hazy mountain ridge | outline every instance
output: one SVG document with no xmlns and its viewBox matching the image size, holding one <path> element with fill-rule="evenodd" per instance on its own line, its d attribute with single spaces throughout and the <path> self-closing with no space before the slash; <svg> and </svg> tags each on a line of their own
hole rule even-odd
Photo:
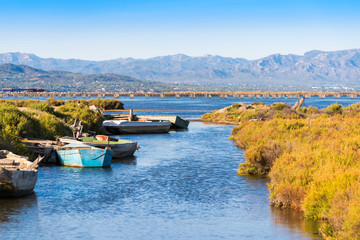
<svg viewBox="0 0 360 240">
<path fill-rule="evenodd" d="M 112 73 L 130 76 L 139 79 L 165 82 L 170 83 L 188 83 L 202 85 L 226 85 L 231 84 L 235 86 L 264 88 L 277 86 L 287 88 L 295 87 L 328 86 L 337 86 L 360 87 L 360 49 L 325 52 L 316 50 L 308 52 L 303 55 L 284 55 L 276 54 L 256 60 L 248 60 L 241 58 L 233 58 L 208 55 L 200 57 L 192 57 L 181 54 L 143 59 L 125 58 L 103 61 L 91 61 L 72 59 L 67 60 L 50 58 L 41 58 L 33 54 L 19 53 L 10 53 L 0 54 L 0 63 L 23 64 L 46 70 L 61 70 L 89 74 Z"/>
<path fill-rule="evenodd" d="M 148 92 L 151 91 L 160 92 L 170 90 L 195 90 L 190 86 L 169 84 L 158 82 L 140 80 L 127 76 L 109 73 L 107 74 L 83 74 L 57 70 L 50 71 L 46 71 L 24 65 L 16 65 L 7 63 L 0 65 L 0 88 L 43 88 L 49 91 L 111 91 L 115 92 L 140 91 Z"/>
</svg>

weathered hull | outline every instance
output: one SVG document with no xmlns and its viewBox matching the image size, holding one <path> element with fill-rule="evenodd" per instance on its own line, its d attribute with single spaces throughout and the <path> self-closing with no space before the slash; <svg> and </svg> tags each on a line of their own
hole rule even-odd
<svg viewBox="0 0 360 240">
<path fill-rule="evenodd" d="M 96 149 L 90 148 L 92 149 L 77 149 L 61 150 L 57 151 L 59 158 L 61 164 L 65 166 L 85 168 L 90 167 L 88 168 L 103 167 L 109 167 L 111 163 L 112 157 L 113 152 L 109 150 L 103 149 Z"/>
<path fill-rule="evenodd" d="M 38 173 L 37 170 L 8 170 L 0 167 L 0 198 L 15 197 L 20 197 L 25 196 L 32 193 L 37 181 L 37 177 Z"/>
<path fill-rule="evenodd" d="M 170 129 L 170 126 L 150 126 L 148 127 L 105 127 L 110 133 L 115 134 L 142 134 L 161 133 L 168 133 Z"/>
<path fill-rule="evenodd" d="M 113 157 L 115 158 L 119 158 L 123 157 L 132 156 L 137 149 L 137 143 L 135 142 L 128 142 L 130 143 L 114 144 L 109 144 L 109 148 L 113 151 Z M 86 144 L 97 147 L 102 148 L 104 148 L 108 145 L 103 144 L 89 143 L 83 142 Z"/>
<path fill-rule="evenodd" d="M 180 129 L 184 129 L 188 128 L 189 122 L 189 121 L 182 118 L 178 116 L 170 116 L 152 115 L 139 115 L 138 117 L 139 119 L 154 120 L 166 120 L 171 122 L 172 124 L 171 128 Z"/>
<path fill-rule="evenodd" d="M 168 121 L 163 121 L 159 122 L 159 121 L 155 122 L 149 121 L 118 121 L 114 120 L 116 121 L 104 121 L 103 125 L 110 133 L 117 134 L 140 134 L 161 133 L 165 133 L 169 132 L 171 125 L 172 124 Z"/>
<path fill-rule="evenodd" d="M 75 139 L 67 138 L 62 138 L 59 140 L 65 143 L 79 143 L 104 149 L 108 146 L 113 152 L 113 157 L 115 158 L 119 158 L 123 157 L 132 156 L 137 149 L 137 142 L 124 140 L 123 142 L 110 143 L 106 143 L 104 140 L 101 144 L 101 142 L 81 141 Z"/>
</svg>

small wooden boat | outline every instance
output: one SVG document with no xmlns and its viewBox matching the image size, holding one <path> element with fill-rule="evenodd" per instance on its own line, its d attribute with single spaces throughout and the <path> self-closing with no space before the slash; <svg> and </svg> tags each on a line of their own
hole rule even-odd
<svg viewBox="0 0 360 240">
<path fill-rule="evenodd" d="M 130 134 L 153 133 L 165 133 L 169 132 L 171 126 L 171 122 L 169 121 L 164 121 L 160 120 L 156 121 L 151 121 L 147 120 L 141 121 L 142 120 L 137 121 L 117 120 L 107 120 L 103 122 L 103 126 L 111 133 L 114 134 Z"/>
<path fill-rule="evenodd" d="M 138 115 L 137 118 L 141 120 L 148 120 L 152 121 L 157 120 L 165 120 L 170 121 L 172 125 L 171 128 L 176 129 L 187 129 L 189 124 L 189 121 L 182 118 L 178 116 L 170 116 L 152 115 Z"/>
<path fill-rule="evenodd" d="M 72 143 L 82 143 L 86 145 L 92 146 L 104 149 L 107 147 L 111 149 L 113 152 L 113 158 L 120 158 L 130 156 L 132 156 L 137 149 L 137 142 L 133 141 L 123 140 L 119 139 L 119 140 L 108 136 L 102 135 L 96 135 L 94 139 L 94 137 L 85 137 L 78 139 L 70 137 L 64 137 L 59 139 L 61 142 L 69 144 Z"/>
<path fill-rule="evenodd" d="M 61 164 L 65 166 L 85 168 L 90 167 L 94 168 L 97 167 L 109 167 L 112 159 L 113 151 L 107 149 L 103 149 L 87 145 L 80 143 L 71 143 L 67 145 L 60 148 L 62 149 L 56 151 L 58 155 Z"/>
<path fill-rule="evenodd" d="M 32 193 L 37 181 L 38 172 L 37 167 L 39 163 L 43 158 L 39 157 L 33 162 L 28 161 L 27 157 L 17 155 L 10 152 L 6 150 L 0 150 L 0 197 L 20 197 L 25 196 Z"/>
</svg>

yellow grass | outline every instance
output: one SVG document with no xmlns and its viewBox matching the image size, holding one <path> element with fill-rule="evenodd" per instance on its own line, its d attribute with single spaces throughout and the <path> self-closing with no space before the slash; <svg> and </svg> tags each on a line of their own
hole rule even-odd
<svg viewBox="0 0 360 240">
<path fill-rule="evenodd" d="M 360 239 L 360 103 L 344 108 L 340 105 L 334 104 L 323 110 L 319 110 L 311 107 L 297 111 L 292 111 L 280 105 L 264 110 L 256 110 L 264 117 L 262 121 L 255 115 L 256 121 L 241 121 L 240 125 L 233 129 L 232 138 L 240 148 L 245 149 L 246 162 L 240 165 L 238 174 L 263 175 L 269 176 L 270 198 L 273 204 L 284 207 L 290 207 L 302 210 L 307 217 L 322 221 L 321 231 L 326 238 L 333 239 Z M 225 111 L 221 113 L 225 119 L 229 112 Z M 239 111 L 238 116 L 244 115 L 244 111 Z M 208 120 L 212 118 L 212 114 L 207 116 Z M 237 119 L 236 114 L 231 117 Z M 274 111 L 270 116 L 269 111 Z M 234 112 L 234 107 L 230 108 Z"/>
</svg>

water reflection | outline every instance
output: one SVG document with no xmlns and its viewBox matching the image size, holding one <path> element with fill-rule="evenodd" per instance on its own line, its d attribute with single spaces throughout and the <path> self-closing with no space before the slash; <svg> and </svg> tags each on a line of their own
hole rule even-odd
<svg viewBox="0 0 360 240">
<path fill-rule="evenodd" d="M 0 228 L 2 224 L 2 223 L 7 222 L 18 221 L 16 217 L 16 216 L 21 215 L 27 212 L 31 209 L 37 208 L 38 202 L 37 196 L 36 193 L 33 193 L 29 195 L 21 198 L 10 198 L 0 199 Z"/>
<path fill-rule="evenodd" d="M 182 129 L 178 128 L 180 129 L 171 129 L 170 132 L 188 132 L 189 131 L 188 127 L 187 129 Z M 191 124 L 190 122 L 189 125 Z"/>
<path fill-rule="evenodd" d="M 274 224 L 283 226 L 284 228 L 288 228 L 290 231 L 295 232 L 299 231 L 307 233 L 312 239 L 322 239 L 321 235 L 319 234 L 318 227 L 319 227 L 318 223 L 314 221 L 309 219 L 305 219 L 305 218 L 302 212 L 292 209 L 283 209 L 278 207 L 272 206 L 270 206 L 271 211 L 272 215 L 272 220 Z"/>
<path fill-rule="evenodd" d="M 137 164 L 137 160 L 136 156 L 127 156 L 129 157 L 117 158 L 113 158 L 112 160 L 112 164 L 116 164 L 119 163 L 117 164 L 131 165 L 135 165 Z"/>
</svg>

